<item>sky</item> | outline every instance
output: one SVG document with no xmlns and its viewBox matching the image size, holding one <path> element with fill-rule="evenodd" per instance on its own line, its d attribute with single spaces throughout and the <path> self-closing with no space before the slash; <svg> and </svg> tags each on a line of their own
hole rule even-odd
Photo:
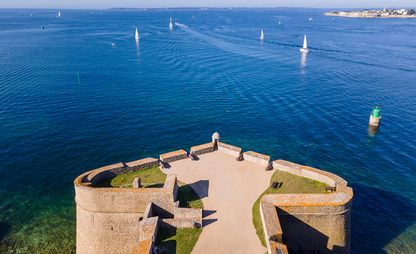
<svg viewBox="0 0 416 254">
<path fill-rule="evenodd" d="M 42 8 L 65 9 L 71 8 L 75 9 L 90 8 L 111 8 L 115 7 L 138 8 L 158 8 L 181 7 L 301 7 L 324 8 L 367 8 L 376 7 L 380 8 L 385 7 L 395 8 L 402 7 L 411 7 L 416 8 L 416 0 L 87 0 L 0 0 L 0 8 Z"/>
</svg>

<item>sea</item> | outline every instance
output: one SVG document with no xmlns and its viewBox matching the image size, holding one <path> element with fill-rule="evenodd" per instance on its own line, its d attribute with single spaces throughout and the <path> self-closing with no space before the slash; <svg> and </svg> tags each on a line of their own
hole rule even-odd
<svg viewBox="0 0 416 254">
<path fill-rule="evenodd" d="M 358 19 L 325 16 L 323 9 L 144 9 L 60 10 L 62 17 L 57 17 L 57 10 L 27 9 L 0 9 L 0 253 L 75 253 L 75 209 L 73 179 L 84 171 L 113 163 L 130 161 L 208 142 L 213 132 L 218 131 L 224 142 L 269 155 L 274 159 L 283 159 L 327 170 L 345 178 L 354 191 L 352 211 L 352 253 L 416 253 L 416 19 Z M 382 115 L 379 129 L 368 129 L 369 114 L 374 106 L 380 106 Z M 299 51 L 306 33 L 310 52 L 302 55 Z M 137 27 L 141 35 L 137 44 L 133 36 Z M 169 17 L 174 23 L 173 31 L 169 31 Z M 265 36 L 264 43 L 259 40 L 261 28 Z"/>
</svg>

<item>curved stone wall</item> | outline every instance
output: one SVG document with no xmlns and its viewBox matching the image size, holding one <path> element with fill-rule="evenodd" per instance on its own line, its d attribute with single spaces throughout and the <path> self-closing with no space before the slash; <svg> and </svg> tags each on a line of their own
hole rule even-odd
<svg viewBox="0 0 416 254">
<path fill-rule="evenodd" d="M 140 238 L 140 221 L 146 211 L 147 205 L 151 202 L 158 207 L 159 213 L 165 213 L 165 216 L 169 216 L 170 211 L 174 211 L 174 203 L 176 196 L 176 178 L 168 177 L 163 188 L 139 188 L 135 189 L 131 188 L 126 189 L 120 188 L 106 188 L 94 187 L 98 182 L 113 176 L 118 173 L 127 172 L 129 168 L 120 163 L 90 171 L 83 174 L 76 178 L 74 182 L 77 219 L 77 225 L 76 250 L 78 254 L 88 253 L 89 254 L 98 254 L 130 253 L 134 247 L 138 245 Z M 141 166 L 134 162 L 134 167 L 141 168 Z M 145 164 L 150 161 L 144 161 Z"/>
</svg>

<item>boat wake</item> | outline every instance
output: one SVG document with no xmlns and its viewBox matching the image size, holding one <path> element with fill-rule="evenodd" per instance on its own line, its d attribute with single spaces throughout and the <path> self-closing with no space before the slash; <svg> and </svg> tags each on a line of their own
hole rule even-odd
<svg viewBox="0 0 416 254">
<path fill-rule="evenodd" d="M 279 56 L 270 51 L 264 50 L 259 50 L 258 46 L 252 46 L 252 47 L 240 44 L 238 44 L 223 40 L 210 35 L 208 35 L 191 28 L 184 24 L 178 23 L 174 24 L 184 31 L 196 38 L 218 48 L 227 52 L 247 57 L 260 59 L 263 60 L 273 60 L 278 59 Z"/>
</svg>

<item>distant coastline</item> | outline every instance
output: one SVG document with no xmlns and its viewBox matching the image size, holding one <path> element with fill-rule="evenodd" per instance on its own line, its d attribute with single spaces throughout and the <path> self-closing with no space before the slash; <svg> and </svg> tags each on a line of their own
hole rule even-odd
<svg viewBox="0 0 416 254">
<path fill-rule="evenodd" d="M 338 16 L 342 17 L 361 18 L 416 18 L 416 11 L 413 9 L 384 9 L 380 10 L 374 10 L 352 11 L 339 11 L 325 12 L 326 17 L 327 16 Z"/>
</svg>

